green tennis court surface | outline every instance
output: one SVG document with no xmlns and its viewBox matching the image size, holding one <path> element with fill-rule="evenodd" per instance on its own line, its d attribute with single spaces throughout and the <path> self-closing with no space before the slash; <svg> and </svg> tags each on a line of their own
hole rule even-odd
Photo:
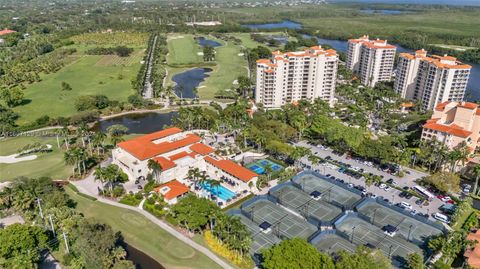
<svg viewBox="0 0 480 269">
<path fill-rule="evenodd" d="M 298 212 L 304 216 L 310 216 L 315 218 L 320 221 L 330 222 L 342 213 L 342 211 L 340 208 L 321 200 L 317 201 L 311 198 L 309 194 L 291 185 L 285 185 L 280 188 L 270 193 L 272 196 L 277 198 L 280 202 L 282 204 L 289 208 Z"/>
<path fill-rule="evenodd" d="M 338 203 L 347 207 L 351 207 L 362 198 L 361 195 L 357 194 L 339 186 L 329 182 L 328 181 L 310 174 L 303 174 L 296 178 L 295 177 L 295 182 L 299 184 L 303 189 L 306 193 L 310 193 L 315 190 L 322 193 L 322 200 L 327 202 L 334 201 Z"/>
<path fill-rule="evenodd" d="M 341 250 L 342 250 L 353 253 L 355 251 L 356 247 L 356 246 L 346 239 L 336 234 L 324 234 L 326 235 L 321 235 L 321 237 L 317 240 L 313 241 L 312 244 L 320 251 L 330 253 L 330 254 L 335 253 Z"/>
<path fill-rule="evenodd" d="M 236 216 L 239 217 L 241 221 L 248 229 L 251 232 L 253 241 L 251 249 L 251 253 L 259 253 L 261 249 L 268 248 L 273 245 L 279 243 L 281 240 L 271 232 L 267 234 L 264 233 L 260 230 L 259 225 L 253 222 L 242 214 L 236 214 L 232 216 Z"/>
<path fill-rule="evenodd" d="M 350 215 L 348 216 L 336 225 L 337 230 L 345 234 L 348 239 L 356 245 L 364 245 L 369 244 L 381 250 L 388 257 L 394 258 L 398 260 L 407 259 L 408 255 L 414 252 L 422 253 L 422 250 L 416 245 L 407 241 L 399 236 L 391 237 L 383 232 L 381 228 L 377 227 L 358 217 Z"/>
<path fill-rule="evenodd" d="M 420 242 L 424 242 L 428 237 L 442 233 L 442 231 L 432 226 L 384 206 L 372 201 L 370 202 L 360 204 L 357 208 L 358 212 L 370 218 L 375 226 L 382 227 L 388 224 L 394 226 L 398 229 L 397 233 L 402 235 L 406 239 L 414 240 Z"/>
<path fill-rule="evenodd" d="M 252 221 L 258 225 L 259 225 L 263 222 L 268 222 L 271 226 L 272 231 L 278 238 L 289 238 L 298 237 L 308 239 L 317 229 L 315 226 L 309 223 L 304 219 L 275 204 L 268 200 L 259 200 L 241 209 L 249 213 L 252 217 Z"/>
</svg>

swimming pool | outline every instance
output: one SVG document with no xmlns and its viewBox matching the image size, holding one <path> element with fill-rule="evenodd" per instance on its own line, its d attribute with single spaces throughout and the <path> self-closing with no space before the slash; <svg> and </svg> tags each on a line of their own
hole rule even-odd
<svg viewBox="0 0 480 269">
<path fill-rule="evenodd" d="M 214 195 L 225 201 L 226 201 L 229 199 L 233 199 L 233 198 L 236 194 L 236 193 L 221 185 L 217 186 L 211 187 L 209 183 L 203 183 L 202 182 L 201 187 L 209 192 Z"/>
<path fill-rule="evenodd" d="M 248 165 L 247 164 L 247 168 L 258 174 L 264 174 L 266 170 L 265 167 L 270 166 L 271 170 L 273 171 L 277 171 L 283 169 L 283 166 L 282 166 L 267 159 L 263 159 Z"/>
</svg>

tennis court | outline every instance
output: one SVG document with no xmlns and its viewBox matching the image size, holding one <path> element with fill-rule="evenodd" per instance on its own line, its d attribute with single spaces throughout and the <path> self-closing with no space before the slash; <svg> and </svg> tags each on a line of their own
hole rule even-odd
<svg viewBox="0 0 480 269">
<path fill-rule="evenodd" d="M 243 210 L 252 216 L 252 221 L 258 225 L 264 222 L 268 222 L 271 226 L 273 234 L 280 238 L 286 237 L 287 238 L 299 237 L 307 239 L 318 229 L 315 226 L 309 223 L 304 219 L 299 216 L 297 216 L 292 213 L 268 200 L 258 200 L 241 209 Z"/>
<path fill-rule="evenodd" d="M 382 227 L 388 224 L 394 226 L 398 229 L 398 233 L 408 240 L 410 232 L 410 240 L 417 242 L 424 242 L 429 237 L 442 233 L 442 231 L 437 228 L 389 208 L 372 201 L 360 204 L 357 208 L 358 212 L 368 217 L 372 220 L 373 224 L 379 227 Z"/>
<path fill-rule="evenodd" d="M 416 245 L 407 241 L 401 237 L 397 236 L 391 237 L 383 232 L 381 228 L 377 227 L 362 219 L 353 215 L 348 215 L 336 225 L 337 230 L 345 234 L 347 238 L 346 239 L 352 241 L 356 246 L 369 244 L 381 250 L 388 257 L 390 254 L 391 258 L 399 260 L 406 259 L 409 254 L 415 252 L 422 253 L 422 250 Z"/>
<path fill-rule="evenodd" d="M 320 200 L 318 201 L 311 198 L 310 195 L 301 190 L 294 186 L 290 185 L 283 185 L 282 187 L 274 190 L 271 195 L 279 200 L 281 204 L 305 216 L 310 216 L 315 218 L 320 221 L 325 222 L 330 222 L 342 213 L 342 210 L 338 207 Z"/>
<path fill-rule="evenodd" d="M 346 239 L 336 234 L 323 234 L 325 235 L 320 234 L 319 239 L 313 239 L 315 240 L 311 243 L 320 251 L 332 254 L 337 252 L 341 250 L 344 250 L 351 253 L 355 252 L 356 248 L 356 246 Z"/>
<path fill-rule="evenodd" d="M 246 167 L 251 170 L 258 174 L 264 174 L 266 171 L 266 167 L 270 167 L 271 171 L 277 171 L 283 169 L 283 166 L 280 165 L 267 159 L 263 159 L 247 165 Z"/>
<path fill-rule="evenodd" d="M 278 243 L 282 241 L 271 232 L 267 234 L 264 233 L 260 230 L 259 225 L 253 222 L 242 214 L 236 214 L 232 216 L 236 216 L 239 217 L 241 221 L 247 228 L 251 232 L 253 240 L 251 250 L 252 253 L 259 253 L 261 249 L 268 248 L 273 245 Z"/>
<path fill-rule="evenodd" d="M 301 174 L 293 180 L 294 182 L 299 184 L 303 189 L 306 193 L 310 193 L 315 190 L 320 192 L 322 195 L 322 200 L 327 202 L 334 201 L 338 204 L 343 205 L 346 207 L 351 207 L 362 198 L 361 195 L 357 194 L 339 186 L 321 178 L 311 174 Z"/>
</svg>

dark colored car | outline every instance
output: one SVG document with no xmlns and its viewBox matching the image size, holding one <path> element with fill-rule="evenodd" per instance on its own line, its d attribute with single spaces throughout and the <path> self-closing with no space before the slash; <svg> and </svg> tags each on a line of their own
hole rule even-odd
<svg viewBox="0 0 480 269">
<path fill-rule="evenodd" d="M 399 195 L 399 197 L 403 198 L 404 197 L 405 197 L 407 193 L 405 192 L 401 192 Z"/>
<path fill-rule="evenodd" d="M 386 183 L 391 184 L 393 184 L 394 181 L 393 178 L 391 178 L 387 180 Z"/>
<path fill-rule="evenodd" d="M 409 188 L 410 187 L 407 186 L 403 187 L 403 190 L 409 190 Z"/>
<path fill-rule="evenodd" d="M 413 195 L 409 193 L 408 192 L 405 196 L 406 199 L 409 199 L 413 197 Z"/>
<path fill-rule="evenodd" d="M 415 204 L 420 205 L 421 205 L 425 202 L 423 201 L 425 200 L 420 199 L 416 200 Z"/>
</svg>

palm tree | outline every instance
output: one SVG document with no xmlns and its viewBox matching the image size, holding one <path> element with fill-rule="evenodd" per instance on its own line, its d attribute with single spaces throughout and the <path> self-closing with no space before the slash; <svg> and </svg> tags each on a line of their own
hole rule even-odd
<svg viewBox="0 0 480 269">
<path fill-rule="evenodd" d="M 0 194 L 0 205 L 5 206 L 3 207 L 9 208 L 11 207 L 16 195 L 12 189 L 13 188 L 5 187 Z"/>
<path fill-rule="evenodd" d="M 162 169 L 162 167 L 158 162 L 153 160 L 154 159 L 149 159 L 147 163 L 147 167 L 153 172 L 154 178 L 157 181 L 161 173 Z"/>
<path fill-rule="evenodd" d="M 64 137 L 64 139 L 67 150 L 69 149 L 69 140 L 68 136 L 69 134 L 69 130 L 67 126 L 66 125 L 62 128 L 61 132 Z"/>
<path fill-rule="evenodd" d="M 103 185 L 105 182 L 105 169 L 99 166 L 95 168 L 94 175 L 94 181 L 95 181 L 99 180 Z"/>
<path fill-rule="evenodd" d="M 473 169 L 473 173 L 475 176 L 475 183 L 473 191 L 473 194 L 477 195 L 478 182 L 480 178 L 480 166 L 478 163 Z"/>
<path fill-rule="evenodd" d="M 93 146 L 97 149 L 97 155 L 100 155 L 100 149 L 102 150 L 102 154 L 104 149 L 105 148 L 103 148 L 106 137 L 107 137 L 106 134 L 100 131 L 96 133 L 95 134 L 92 140 L 92 142 Z"/>
<path fill-rule="evenodd" d="M 75 169 L 77 166 L 76 156 L 75 155 L 73 151 L 67 149 L 67 150 L 64 154 L 64 160 L 66 164 L 72 165 L 72 177 L 76 176 L 75 175 Z"/>
</svg>

